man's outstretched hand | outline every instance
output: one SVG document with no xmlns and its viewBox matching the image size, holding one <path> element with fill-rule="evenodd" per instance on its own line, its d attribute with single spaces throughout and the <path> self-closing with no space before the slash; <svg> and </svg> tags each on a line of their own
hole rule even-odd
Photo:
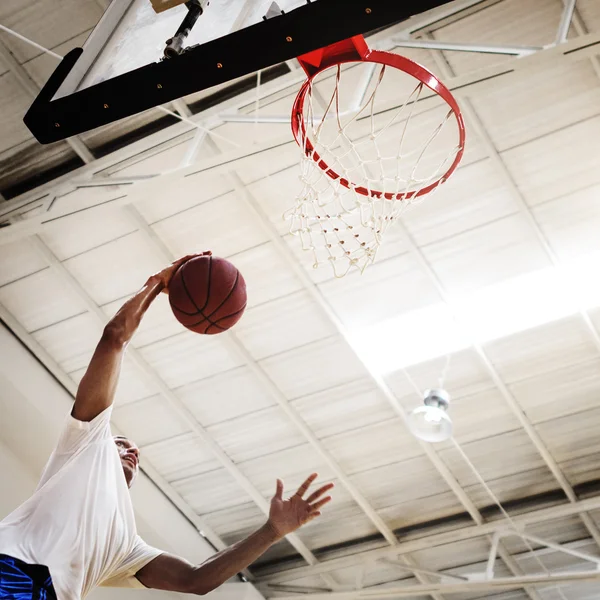
<svg viewBox="0 0 600 600">
<path fill-rule="evenodd" d="M 313 472 L 298 489 L 296 493 L 287 500 L 283 500 L 283 482 L 277 479 L 276 492 L 271 502 L 268 524 L 278 539 L 282 538 L 317 517 L 321 515 L 320 509 L 331 500 L 331 496 L 321 497 L 335 486 L 331 483 L 324 485 L 304 499 L 305 494 L 318 475 Z"/>
</svg>

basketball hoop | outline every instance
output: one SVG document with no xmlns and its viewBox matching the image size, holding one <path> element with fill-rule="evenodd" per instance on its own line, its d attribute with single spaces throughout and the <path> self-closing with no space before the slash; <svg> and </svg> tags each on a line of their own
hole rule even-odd
<svg viewBox="0 0 600 600">
<path fill-rule="evenodd" d="M 331 264 L 337 277 L 343 277 L 352 267 L 362 271 L 372 262 L 387 230 L 406 208 L 421 200 L 447 180 L 457 167 L 464 153 L 465 133 L 461 111 L 450 91 L 428 70 L 407 58 L 388 52 L 370 50 L 361 35 L 302 56 L 298 59 L 308 76 L 295 99 L 292 111 L 292 131 L 302 153 L 300 175 L 302 186 L 293 206 L 284 216 L 291 221 L 290 231 L 301 238 L 303 249 L 313 251 L 315 268 L 324 263 Z M 400 92 L 406 99 L 398 102 Z"/>
</svg>

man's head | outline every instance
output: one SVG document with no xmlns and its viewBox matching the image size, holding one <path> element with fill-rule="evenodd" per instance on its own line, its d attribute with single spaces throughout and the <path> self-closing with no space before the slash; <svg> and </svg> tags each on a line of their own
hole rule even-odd
<svg viewBox="0 0 600 600">
<path fill-rule="evenodd" d="M 139 449 L 134 442 L 122 436 L 115 436 L 114 440 L 118 450 L 124 474 L 128 487 L 132 486 L 139 469 Z"/>
</svg>

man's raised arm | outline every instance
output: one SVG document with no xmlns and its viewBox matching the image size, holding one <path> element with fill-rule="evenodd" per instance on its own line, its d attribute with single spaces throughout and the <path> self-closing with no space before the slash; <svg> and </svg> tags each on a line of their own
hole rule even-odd
<svg viewBox="0 0 600 600">
<path fill-rule="evenodd" d="M 141 290 L 126 302 L 106 326 L 86 372 L 78 388 L 74 407 L 71 414 L 78 421 L 90 421 L 113 403 L 125 350 L 138 327 L 143 316 L 152 302 L 162 291 L 166 292 L 172 276 L 183 263 L 197 255 L 189 255 L 180 259 L 158 273 L 151 276 Z"/>
</svg>

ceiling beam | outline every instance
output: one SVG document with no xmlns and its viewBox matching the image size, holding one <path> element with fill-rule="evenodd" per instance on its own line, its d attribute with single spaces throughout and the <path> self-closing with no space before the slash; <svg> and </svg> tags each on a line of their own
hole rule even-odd
<svg viewBox="0 0 600 600">
<path fill-rule="evenodd" d="M 285 600 L 379 600 L 401 598 L 410 598 L 434 592 L 451 594 L 485 592 L 498 592 L 530 586 L 537 586 L 546 587 L 600 581 L 600 571 L 584 571 L 573 573 L 552 573 L 541 575 L 527 575 L 515 577 L 498 578 L 482 581 L 453 582 L 449 583 L 441 582 L 424 585 L 386 586 L 378 589 L 331 593 L 313 593 L 298 595 L 274 596 L 270 597 Z"/>
<path fill-rule="evenodd" d="M 429 534 L 415 539 L 404 539 L 399 548 L 384 547 L 321 561 L 319 565 L 312 567 L 296 567 L 285 569 L 278 564 L 276 572 L 268 572 L 268 569 L 263 569 L 257 578 L 260 583 L 286 583 L 315 575 L 324 572 L 333 572 L 337 570 L 352 569 L 368 564 L 383 558 L 392 558 L 408 553 L 412 553 L 448 545 L 452 547 L 461 542 L 491 535 L 498 531 L 507 531 L 506 521 L 495 520 L 481 525 L 471 525 L 445 532 Z M 571 517 L 575 515 L 600 509 L 600 496 L 584 500 L 580 500 L 575 503 L 566 503 L 512 516 L 512 521 L 521 528 Z"/>
</svg>

